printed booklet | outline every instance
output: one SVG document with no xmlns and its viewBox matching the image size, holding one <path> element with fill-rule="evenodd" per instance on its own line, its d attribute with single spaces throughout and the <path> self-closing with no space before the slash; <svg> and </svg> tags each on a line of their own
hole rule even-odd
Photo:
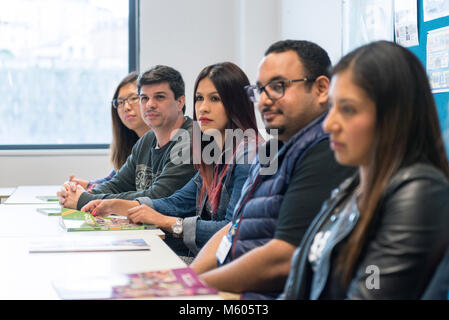
<svg viewBox="0 0 449 320">
<path fill-rule="evenodd" d="M 29 253 L 51 253 L 74 252 L 88 252 L 111 251 L 146 251 L 150 250 L 150 247 L 144 239 L 120 239 L 112 237 L 89 237 L 80 239 L 79 238 L 67 239 L 60 239 L 62 238 L 36 240 L 29 243 Z"/>
<path fill-rule="evenodd" d="M 112 216 L 100 217 L 94 216 L 90 213 L 71 209 L 63 208 L 61 215 L 61 224 L 68 232 L 77 231 L 98 231 L 133 230 L 138 230 L 155 229 L 158 227 L 154 225 L 138 224 L 132 224 L 125 216 Z"/>
<path fill-rule="evenodd" d="M 62 299 L 117 299 L 140 298 L 177 297 L 183 296 L 188 297 L 199 295 L 213 295 L 218 294 L 218 291 L 208 286 L 202 282 L 191 268 L 187 268 L 171 269 L 132 274 L 115 275 L 100 277 L 66 278 L 52 282 L 54 287 Z"/>
<path fill-rule="evenodd" d="M 62 210 L 62 208 L 60 207 L 55 207 L 51 208 L 37 208 L 37 212 L 43 213 L 44 215 L 53 216 L 61 216 Z"/>
<path fill-rule="evenodd" d="M 55 196 L 36 196 L 36 198 L 45 202 L 59 202 L 59 197 Z"/>
</svg>

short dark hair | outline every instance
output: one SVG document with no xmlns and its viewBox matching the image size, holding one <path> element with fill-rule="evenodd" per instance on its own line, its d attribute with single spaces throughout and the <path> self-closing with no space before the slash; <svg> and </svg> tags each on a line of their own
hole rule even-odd
<svg viewBox="0 0 449 320">
<path fill-rule="evenodd" d="M 290 50 L 295 52 L 303 65 L 306 73 L 306 78 L 315 79 L 323 75 L 329 78 L 330 76 L 331 61 L 326 51 L 315 43 L 303 40 L 282 40 L 272 44 L 265 52 L 265 56 L 272 53 L 282 53 Z M 306 84 L 311 86 L 313 82 L 311 82 Z"/>
<path fill-rule="evenodd" d="M 160 65 L 156 65 L 147 70 L 140 75 L 137 80 L 137 85 L 139 96 L 141 91 L 141 87 L 144 85 L 158 84 L 160 83 L 167 82 L 170 88 L 174 94 L 174 98 L 177 99 L 181 96 L 185 96 L 185 84 L 181 74 L 176 70 L 168 66 Z M 184 115 L 186 106 L 184 105 L 182 110 Z"/>
</svg>

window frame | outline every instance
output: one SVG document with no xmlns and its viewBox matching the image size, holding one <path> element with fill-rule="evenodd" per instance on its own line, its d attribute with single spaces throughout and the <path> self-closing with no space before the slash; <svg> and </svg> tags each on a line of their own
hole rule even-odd
<svg viewBox="0 0 449 320">
<path fill-rule="evenodd" d="M 128 52 L 128 72 L 140 70 L 139 69 L 139 16 L 140 0 L 129 0 L 129 9 L 128 32 L 129 37 Z M 60 150 L 64 149 L 69 150 L 88 150 L 109 149 L 110 144 L 19 144 L 21 145 L 13 144 L 0 144 L 0 151 L 5 150 L 9 151 L 38 150 Z"/>
</svg>

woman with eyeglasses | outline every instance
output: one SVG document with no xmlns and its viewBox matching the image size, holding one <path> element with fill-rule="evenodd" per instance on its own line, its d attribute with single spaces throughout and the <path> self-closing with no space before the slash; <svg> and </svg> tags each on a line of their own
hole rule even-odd
<svg viewBox="0 0 449 320">
<path fill-rule="evenodd" d="M 410 51 L 394 43 L 379 41 L 361 47 L 345 56 L 333 69 L 329 94 L 330 110 L 322 127 L 330 134 L 330 143 L 337 161 L 343 165 L 358 166 L 358 173 L 343 183 L 324 204 L 321 211 L 304 236 L 301 244 L 293 256 L 290 274 L 281 298 L 288 299 L 418 299 L 422 296 L 437 265 L 448 245 L 449 235 L 449 167 L 436 108 L 425 69 Z"/>
<path fill-rule="evenodd" d="M 165 241 L 178 255 L 191 258 L 184 261 L 189 262 L 198 251 L 210 238 L 217 231 L 230 222 L 242 188 L 247 178 L 252 161 L 256 154 L 258 144 L 264 141 L 259 135 L 253 104 L 243 88 L 250 83 L 244 72 L 236 64 L 225 62 L 208 66 L 202 70 L 196 80 L 194 88 L 194 119 L 199 122 L 198 136 L 194 132 L 193 151 L 194 163 L 199 173 L 182 188 L 169 197 L 159 199 L 139 198 L 135 201 L 117 200 L 97 200 L 89 203 L 81 210 L 100 215 L 116 213 L 128 216 L 131 221 L 138 223 L 155 224 L 168 233 Z"/>
<path fill-rule="evenodd" d="M 105 178 L 91 181 L 76 178 L 72 174 L 69 180 L 79 184 L 85 189 L 89 191 L 97 185 L 103 183 L 112 179 L 118 169 L 123 165 L 130 154 L 133 147 L 137 140 L 151 129 L 144 123 L 140 113 L 139 98 L 137 91 L 137 84 L 138 72 L 131 72 L 120 82 L 115 90 L 111 104 L 111 112 L 113 136 L 113 140 L 110 147 L 111 153 L 110 159 L 114 169 Z"/>
</svg>

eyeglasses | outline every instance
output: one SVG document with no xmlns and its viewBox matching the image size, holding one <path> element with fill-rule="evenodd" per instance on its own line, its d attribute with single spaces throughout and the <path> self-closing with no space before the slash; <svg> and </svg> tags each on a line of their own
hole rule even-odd
<svg viewBox="0 0 449 320">
<path fill-rule="evenodd" d="M 290 83 L 299 82 L 313 81 L 316 79 L 302 78 L 303 79 L 285 80 L 273 80 L 269 82 L 264 86 L 252 85 L 244 86 L 251 101 L 255 102 L 259 102 L 262 92 L 265 92 L 269 99 L 274 101 L 279 99 L 284 96 L 286 87 L 292 84 Z"/>
<path fill-rule="evenodd" d="M 127 101 L 130 106 L 133 106 L 139 103 L 140 101 L 138 100 L 140 100 L 138 95 L 131 95 L 124 99 L 120 98 L 116 99 L 115 98 L 112 102 L 113 107 L 117 109 L 122 109 Z"/>
</svg>

